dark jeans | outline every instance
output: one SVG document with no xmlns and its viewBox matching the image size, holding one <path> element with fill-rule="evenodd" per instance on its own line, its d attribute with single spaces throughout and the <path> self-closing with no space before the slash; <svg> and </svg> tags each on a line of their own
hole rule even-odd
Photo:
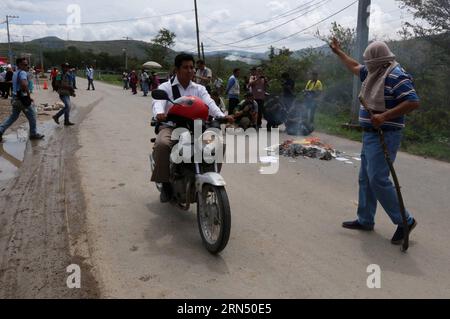
<svg viewBox="0 0 450 319">
<path fill-rule="evenodd" d="M 228 109 L 229 115 L 233 115 L 235 111 L 235 110 L 239 104 L 239 99 L 233 98 L 229 98 L 229 105 Z"/>
<path fill-rule="evenodd" d="M 254 100 L 257 102 L 258 106 L 258 115 L 257 126 L 260 128 L 262 125 L 262 120 L 264 112 L 265 101 L 263 100 Z"/>
<path fill-rule="evenodd" d="M 91 79 L 88 79 L 88 89 L 89 91 L 92 84 L 92 89 L 95 90 L 94 84 L 93 81 L 95 80 Z"/>
<path fill-rule="evenodd" d="M 385 158 L 384 152 L 377 133 L 369 133 L 365 132 L 363 136 L 363 144 L 361 158 L 361 165 L 359 179 L 359 201 L 357 213 L 359 222 L 364 225 L 371 226 L 375 225 L 375 216 L 377 209 L 377 204 L 380 203 L 395 225 L 402 225 L 402 218 L 396 190 L 390 179 L 390 171 Z M 385 141 L 392 161 L 395 161 L 397 153 L 400 147 L 402 136 L 402 130 L 395 131 L 385 131 Z M 407 211 L 406 213 L 409 225 L 413 224 L 413 216 Z"/>
<path fill-rule="evenodd" d="M 58 112 L 58 113 L 54 116 L 58 118 L 61 117 L 64 113 L 64 119 L 65 123 L 69 123 L 71 105 L 70 104 L 70 96 L 60 96 L 61 101 L 64 103 L 65 107 Z"/>
<path fill-rule="evenodd" d="M 314 124 L 315 119 L 315 115 L 317 107 L 317 102 L 315 99 L 309 98 L 305 101 L 305 103 L 307 114 L 307 123 L 311 125 Z"/>
</svg>

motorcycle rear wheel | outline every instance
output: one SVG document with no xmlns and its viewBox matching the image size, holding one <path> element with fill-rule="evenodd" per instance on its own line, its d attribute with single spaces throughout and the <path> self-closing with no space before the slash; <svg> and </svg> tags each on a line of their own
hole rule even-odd
<svg viewBox="0 0 450 319">
<path fill-rule="evenodd" d="M 208 184 L 204 184 L 202 190 L 202 194 L 199 194 L 197 205 L 197 217 L 200 234 L 204 245 L 211 254 L 218 254 L 225 248 L 229 240 L 231 225 L 231 212 L 228 197 L 224 187 L 215 186 Z"/>
</svg>

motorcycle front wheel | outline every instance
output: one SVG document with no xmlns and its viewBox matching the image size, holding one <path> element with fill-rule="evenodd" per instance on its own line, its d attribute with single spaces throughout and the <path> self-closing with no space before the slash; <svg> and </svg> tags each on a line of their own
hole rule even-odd
<svg viewBox="0 0 450 319">
<path fill-rule="evenodd" d="M 202 189 L 202 193 L 197 195 L 199 196 L 197 204 L 197 217 L 201 238 L 207 250 L 212 254 L 218 254 L 225 248 L 229 240 L 231 225 L 231 212 L 228 197 L 224 187 L 214 186 L 209 184 L 205 184 Z"/>
</svg>

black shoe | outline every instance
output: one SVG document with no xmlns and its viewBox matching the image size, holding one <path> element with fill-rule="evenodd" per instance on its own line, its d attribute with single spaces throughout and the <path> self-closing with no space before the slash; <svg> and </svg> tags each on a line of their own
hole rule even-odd
<svg viewBox="0 0 450 319">
<path fill-rule="evenodd" d="M 76 124 L 74 123 L 70 122 L 66 122 L 65 121 L 64 126 L 73 126 Z"/>
<path fill-rule="evenodd" d="M 163 183 L 162 190 L 161 189 L 160 199 L 161 203 L 167 203 L 171 201 L 172 197 L 172 189 L 170 183 Z"/>
<path fill-rule="evenodd" d="M 372 231 L 374 230 L 374 226 L 369 226 L 360 224 L 358 220 L 355 221 L 345 222 L 342 224 L 343 229 L 344 228 L 356 230 L 368 231 Z"/>
<path fill-rule="evenodd" d="M 59 125 L 60 124 L 59 119 L 55 114 L 53 117 L 52 115 L 52 117 L 55 122 L 55 123 Z"/>
<path fill-rule="evenodd" d="M 0 136 L 0 143 L 3 142 L 2 135 L 1 133 Z"/>
<path fill-rule="evenodd" d="M 37 135 L 33 135 L 28 138 L 31 140 L 42 140 L 45 136 L 41 134 L 35 134 Z"/>
<path fill-rule="evenodd" d="M 399 245 L 403 244 L 404 234 L 404 228 L 400 226 L 399 225 L 391 241 L 392 244 L 395 245 Z M 412 224 L 410 225 L 409 226 L 409 234 L 417 225 L 417 223 L 415 219 L 414 219 Z"/>
</svg>

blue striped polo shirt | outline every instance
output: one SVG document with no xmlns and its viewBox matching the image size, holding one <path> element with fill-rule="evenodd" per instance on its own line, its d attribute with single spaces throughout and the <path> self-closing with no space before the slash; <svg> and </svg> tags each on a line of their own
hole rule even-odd
<svg viewBox="0 0 450 319">
<path fill-rule="evenodd" d="M 419 97 L 416 92 L 413 83 L 412 78 L 400 65 L 393 69 L 386 79 L 385 84 L 385 97 L 386 107 L 388 110 L 394 108 L 405 101 L 420 101 Z M 362 127 L 373 127 L 372 124 L 369 113 L 361 105 L 359 116 L 359 122 Z M 390 128 L 394 127 L 401 128 L 405 128 L 405 116 L 401 116 L 401 117 L 387 121 L 381 128 Z M 361 81 L 364 81 L 368 75 L 368 70 L 366 66 L 363 66 L 360 71 L 360 75 Z"/>
</svg>

